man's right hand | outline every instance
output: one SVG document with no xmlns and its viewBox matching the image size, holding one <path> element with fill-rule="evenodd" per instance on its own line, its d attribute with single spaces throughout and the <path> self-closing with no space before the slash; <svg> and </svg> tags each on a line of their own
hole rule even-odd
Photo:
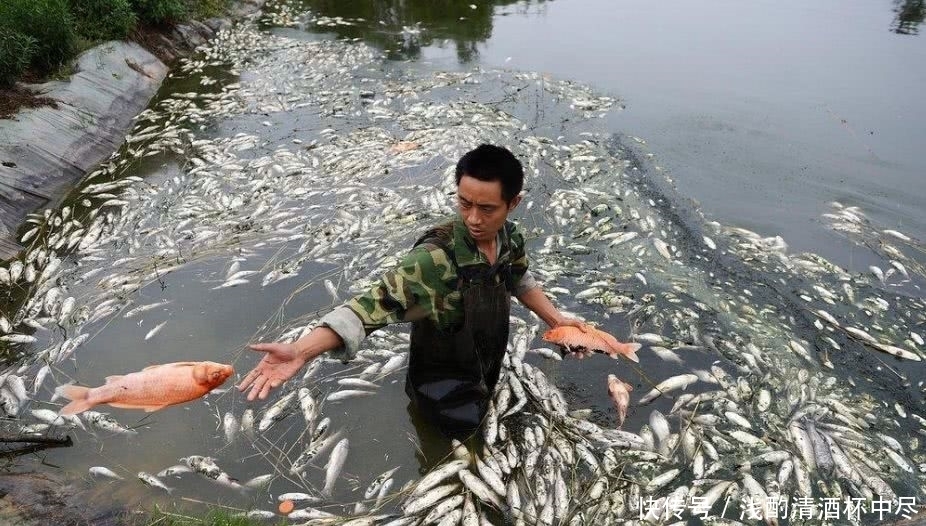
<svg viewBox="0 0 926 526">
<path fill-rule="evenodd" d="M 238 386 L 239 391 L 244 391 L 251 388 L 247 398 L 250 402 L 256 398 L 265 399 L 272 388 L 278 387 L 291 378 L 305 365 L 306 360 L 298 351 L 297 347 L 291 343 L 258 343 L 249 345 L 252 350 L 266 353 L 260 362 L 245 377 Z"/>
</svg>

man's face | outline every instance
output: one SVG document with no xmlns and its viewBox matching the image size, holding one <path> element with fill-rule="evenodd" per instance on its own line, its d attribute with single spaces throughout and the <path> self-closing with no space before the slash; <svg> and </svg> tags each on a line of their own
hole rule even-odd
<svg viewBox="0 0 926 526">
<path fill-rule="evenodd" d="M 507 219 L 509 212 L 515 208 L 520 201 L 520 196 L 516 196 L 510 203 L 505 201 L 502 195 L 502 186 L 500 181 L 483 181 L 464 174 L 458 186 L 458 206 L 460 214 L 472 237 L 478 242 L 493 241 Z"/>
</svg>

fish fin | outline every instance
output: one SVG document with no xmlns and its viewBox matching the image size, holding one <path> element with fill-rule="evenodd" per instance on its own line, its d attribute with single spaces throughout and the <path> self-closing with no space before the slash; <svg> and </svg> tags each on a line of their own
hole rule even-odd
<svg viewBox="0 0 926 526">
<path fill-rule="evenodd" d="M 95 404 L 87 400 L 88 394 L 90 388 L 68 384 L 57 387 L 55 391 L 57 395 L 73 401 L 66 405 L 59 411 L 59 415 L 72 415 L 80 413 L 89 409 L 95 405 Z"/>
<path fill-rule="evenodd" d="M 639 343 L 633 343 L 631 344 L 624 344 L 624 349 L 623 354 L 629 359 L 634 362 L 639 363 L 639 360 L 635 353 L 643 346 Z"/>
<path fill-rule="evenodd" d="M 122 378 L 126 375 L 110 375 L 112 376 L 107 376 L 105 379 L 107 384 L 110 383 L 117 381 Z"/>
<path fill-rule="evenodd" d="M 198 362 L 172 362 L 174 363 L 161 364 L 157 364 L 146 367 L 141 370 L 147 370 L 155 368 L 166 367 L 182 367 L 195 366 Z"/>
</svg>

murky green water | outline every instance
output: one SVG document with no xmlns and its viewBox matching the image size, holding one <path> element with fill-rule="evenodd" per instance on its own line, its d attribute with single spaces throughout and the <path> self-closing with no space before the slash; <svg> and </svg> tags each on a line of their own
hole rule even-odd
<svg viewBox="0 0 926 526">
<path fill-rule="evenodd" d="M 810 125 L 783 126 L 781 119 L 806 118 L 806 111 L 775 112 L 767 108 L 803 97 L 773 84 L 755 90 L 731 71 L 761 79 L 744 42 L 757 43 L 765 25 L 740 23 L 724 37 L 717 28 L 740 7 L 712 5 L 711 23 L 699 24 L 681 12 L 665 12 L 660 22 L 676 29 L 657 34 L 643 22 L 655 12 L 632 4 L 558 2 L 504 3 L 273 2 L 257 25 L 244 25 L 177 69 L 137 125 L 129 145 L 58 209 L 23 259 L 43 262 L 59 239 L 74 237 L 74 245 L 55 249 L 61 269 L 43 286 L 19 282 L 13 290 L 42 298 L 56 285 L 61 297 L 75 297 L 74 313 L 60 317 L 60 303 L 17 313 L 13 302 L 5 313 L 11 321 L 47 318 L 31 344 L 10 347 L 24 353 L 26 386 L 46 360 L 52 372 L 20 415 L 31 423 L 30 409 L 59 407 L 49 401 L 54 386 L 71 381 L 97 386 L 108 376 L 170 361 L 205 360 L 233 363 L 240 378 L 257 360 L 243 345 L 295 335 L 317 316 L 364 287 L 411 245 L 418 232 L 453 212 L 452 166 L 461 154 L 482 141 L 508 145 L 521 157 L 529 174 L 525 203 L 514 215 L 530 237 L 533 270 L 564 309 L 599 324 L 623 340 L 634 334 L 657 334 L 678 360 L 659 358 L 649 342 L 638 366 L 603 358 L 552 362 L 526 355 L 563 393 L 571 409 L 592 408 L 591 421 L 610 428 L 615 419 L 605 390 L 608 373 L 635 384 L 633 402 L 670 375 L 704 371 L 689 393 L 716 390 L 712 364 L 756 391 L 772 392 L 774 407 L 758 411 L 752 398 L 695 408 L 708 415 L 743 414 L 766 446 L 733 446 L 727 454 L 744 462 L 766 447 L 800 453 L 787 434 L 788 421 L 807 411 L 829 425 L 839 424 L 831 399 L 850 407 L 867 449 L 885 449 L 875 430 L 899 441 L 912 473 L 880 454 L 874 467 L 899 496 L 922 498 L 923 393 L 923 362 L 896 359 L 853 338 L 845 326 L 868 330 L 877 340 L 921 357 L 924 319 L 921 212 L 912 206 L 920 180 L 911 175 L 922 163 L 906 149 L 889 168 L 906 184 L 866 193 L 873 151 L 831 162 L 842 142 Z M 319 489 L 324 482 L 324 460 L 298 476 L 288 469 L 308 443 L 298 406 L 265 432 L 226 439 L 223 417 L 263 411 L 284 392 L 307 385 L 318 401 L 338 389 L 336 381 L 386 359 L 372 353 L 346 366 L 331 358 L 308 380 L 295 380 L 266 402 L 249 403 L 233 389 L 150 415 L 115 408 L 110 413 L 138 435 L 72 432 L 76 446 L 41 455 L 47 464 L 85 478 L 104 503 L 216 503 L 240 509 L 274 510 L 277 494 Z M 372 478 L 397 466 L 395 491 L 434 465 L 447 450 L 445 442 L 418 432 L 408 413 L 401 369 L 381 379 L 375 396 L 323 403 L 322 414 L 350 440 L 350 455 L 325 511 L 349 515 Z M 240 482 L 275 472 L 270 488 L 250 491 L 228 488 L 193 473 L 163 478 L 173 495 L 140 484 L 136 472 L 156 473 L 190 455 L 209 456 Z M 630 468 L 626 476 L 641 483 L 672 466 L 685 470 L 675 485 L 692 483 L 692 461 L 675 450 L 668 461 Z M 679 392 L 643 407 L 633 404 L 623 429 L 646 434 L 656 410 L 669 415 Z M 690 83 L 678 78 L 699 61 L 720 60 L 734 57 L 754 67 L 702 67 Z M 401 350 L 403 326 L 367 343 L 366 351 Z M 918 36 L 890 34 L 884 27 L 886 46 L 911 46 L 910 57 L 923 52 Z M 780 177 L 809 159 L 823 167 L 817 179 Z M 517 305 L 514 339 L 541 328 Z M 82 333 L 88 336 L 69 358 L 55 359 L 55 347 Z M 127 480 L 90 480 L 89 466 L 108 466 Z M 237 286 L 222 289 L 233 267 L 254 273 Z M 877 150 L 850 125 L 840 121 L 832 127 Z M 856 93 L 815 107 L 830 116 Z M 811 68 L 812 63 L 781 53 L 782 66 Z M 162 301 L 169 303 L 127 319 L 131 308 Z M 716 478 L 737 479 L 734 466 L 717 465 Z M 672 432 L 685 428 L 685 415 L 674 412 Z M 404 154 L 390 149 L 401 140 L 417 146 Z M 923 72 L 898 65 L 909 83 Z M 782 241 L 828 258 L 788 251 Z M 865 268 L 870 264 L 888 273 L 882 282 Z M 847 176 L 839 187 L 828 179 L 838 169 Z M 578 30 L 592 23 L 625 31 Z M 788 206 L 773 205 L 762 193 L 773 192 Z M 923 110 L 920 102 L 902 115 L 910 120 Z M 382 509 L 392 511 L 403 495 L 397 493 Z M 126 187 L 104 188 L 112 179 L 127 181 Z M 615 242 L 621 232 L 636 233 L 635 239 Z M 832 496 L 832 488 L 816 489 L 815 497 Z M 825 205 L 839 194 L 846 207 Z M 756 479 L 772 470 L 755 468 Z"/>
</svg>

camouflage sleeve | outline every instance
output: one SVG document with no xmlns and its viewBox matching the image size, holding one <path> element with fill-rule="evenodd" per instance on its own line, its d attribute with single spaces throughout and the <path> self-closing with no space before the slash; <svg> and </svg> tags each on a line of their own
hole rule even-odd
<svg viewBox="0 0 926 526">
<path fill-rule="evenodd" d="M 328 327 L 336 332 L 343 342 L 343 346 L 330 352 L 330 357 L 345 362 L 353 359 L 356 355 L 362 342 L 367 335 L 361 322 L 354 312 L 347 307 L 342 305 L 326 315 L 320 320 L 319 325 Z"/>
<path fill-rule="evenodd" d="M 528 259 L 526 253 L 524 238 L 519 228 L 515 225 L 509 235 L 509 239 L 511 246 L 512 275 L 515 286 L 514 295 L 516 297 L 539 285 L 534 278 L 528 269 Z"/>
<path fill-rule="evenodd" d="M 515 281 L 514 296 L 519 297 L 526 292 L 532 289 L 540 286 L 540 285 L 529 270 L 524 273 L 524 275 L 517 281 Z"/>
<path fill-rule="evenodd" d="M 385 273 L 372 289 L 351 299 L 346 305 L 360 320 L 367 335 L 376 330 L 393 323 L 414 321 L 429 318 L 440 324 L 443 316 L 450 308 L 448 297 L 453 291 L 452 285 L 455 277 L 451 264 L 444 250 L 432 244 L 423 244 L 411 250 L 395 269 Z"/>
</svg>

